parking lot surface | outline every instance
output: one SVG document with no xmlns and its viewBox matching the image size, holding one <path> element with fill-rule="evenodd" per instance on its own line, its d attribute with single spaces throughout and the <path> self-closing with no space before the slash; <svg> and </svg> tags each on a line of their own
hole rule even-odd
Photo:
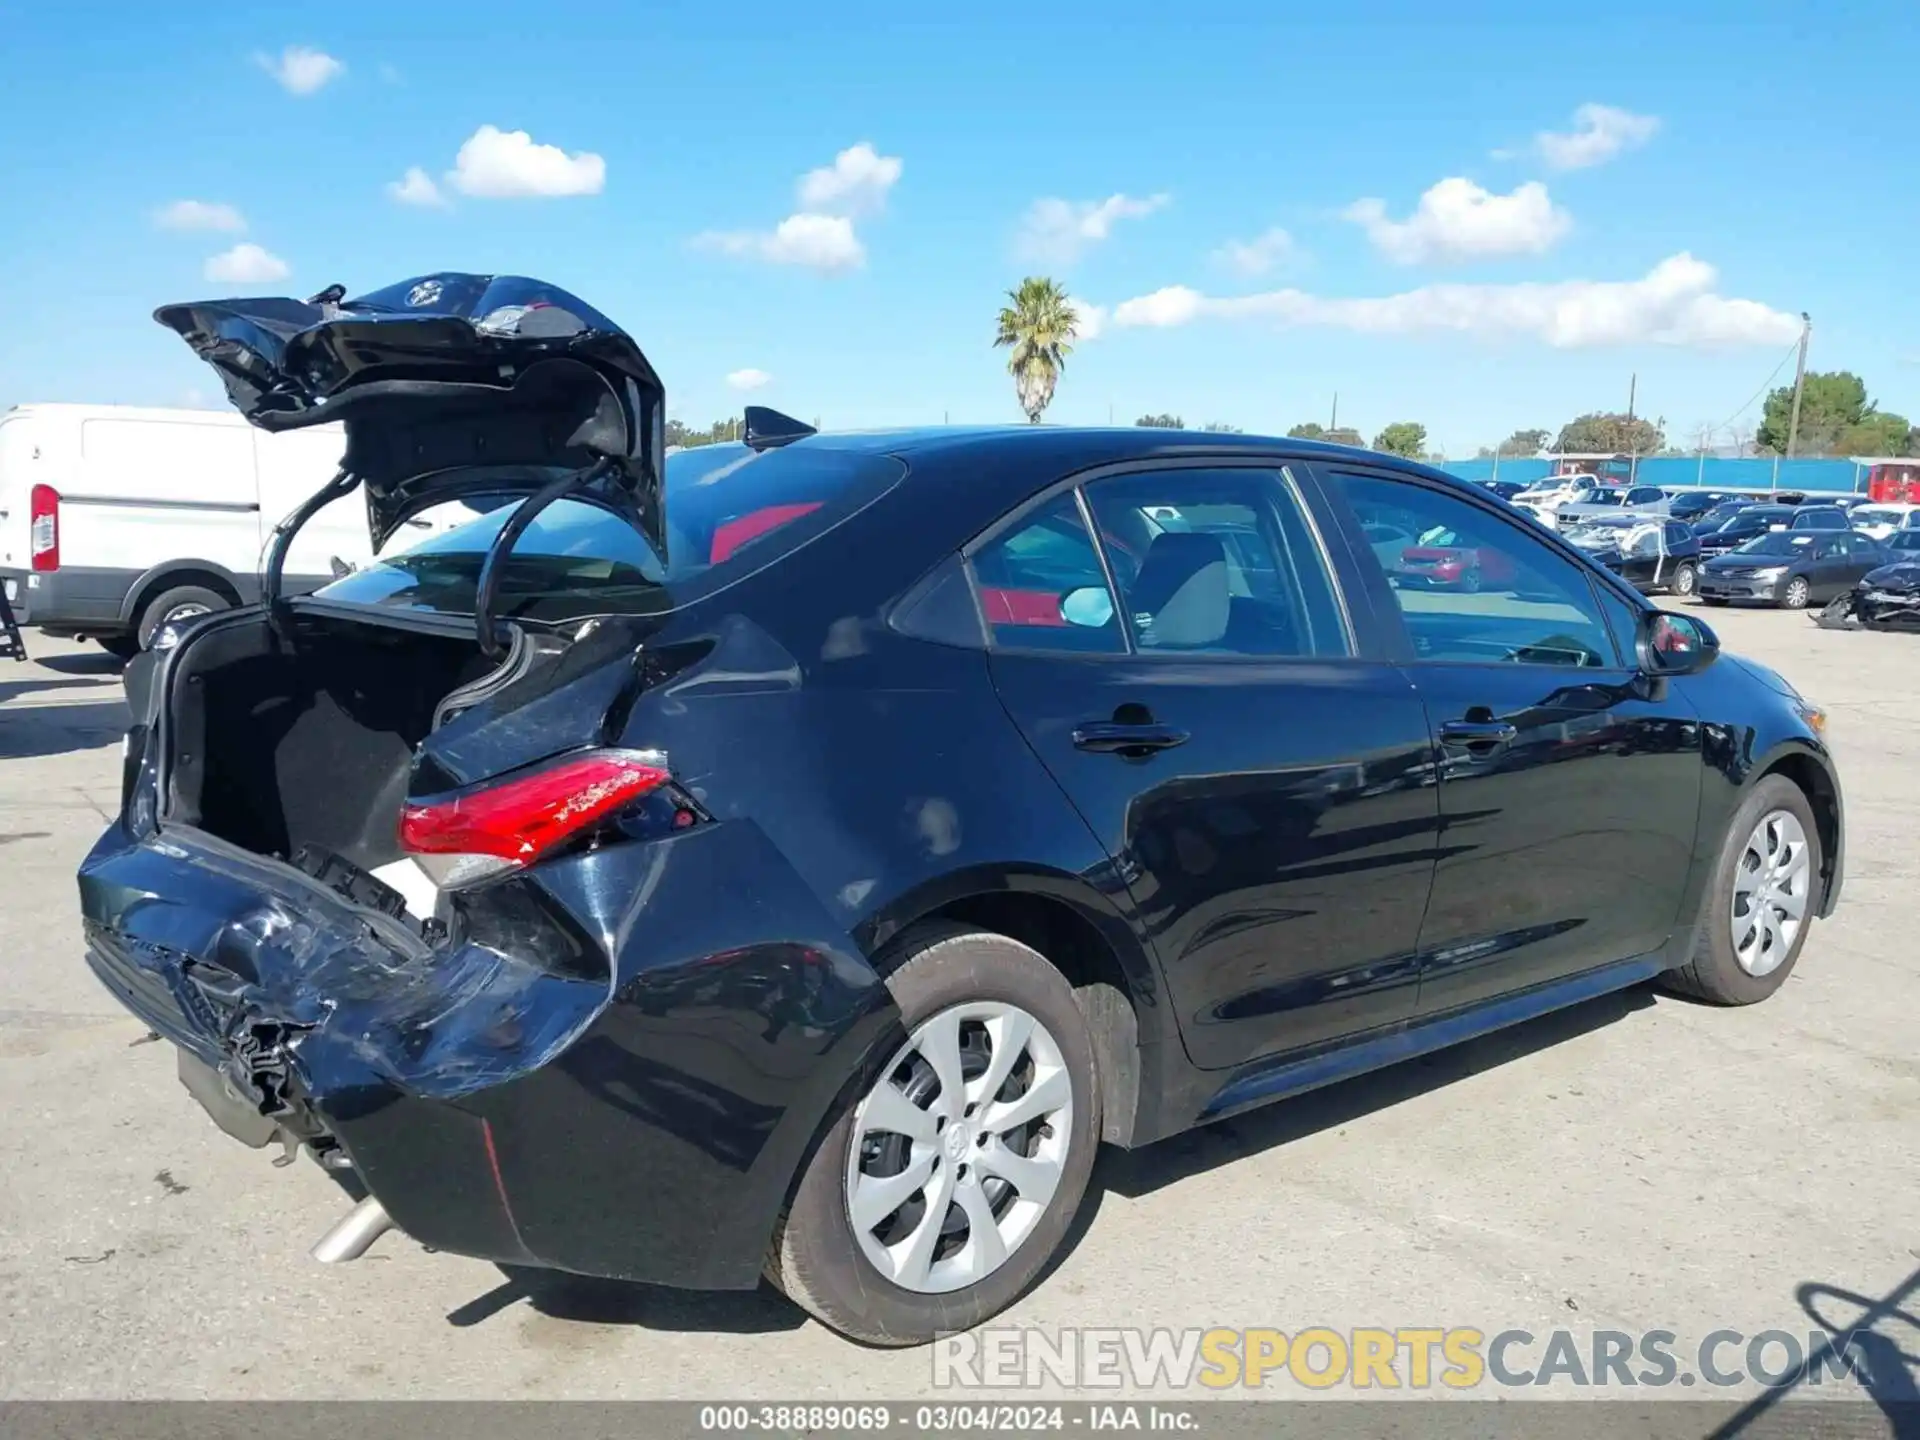
<svg viewBox="0 0 1920 1440">
<path fill-rule="evenodd" d="M 1716 1329 L 1798 1334 L 1862 1319 L 1861 1302 L 1896 1294 L 1920 1264 L 1920 638 L 1818 631 L 1803 615 L 1712 611 L 1726 645 L 1771 664 L 1827 709 L 1847 791 L 1849 873 L 1839 916 L 1816 927 L 1796 973 L 1776 999 L 1747 1011 L 1716 1010 L 1637 989 L 1139 1152 L 1103 1155 L 1075 1243 L 1055 1274 L 998 1324 L 1046 1327 L 1441 1327 L 1675 1331 L 1684 1349 Z M 122 700 L 116 665 L 95 648 L 28 635 L 36 660 L 0 669 L 0 1397 L 914 1398 L 933 1384 L 929 1353 L 867 1351 L 811 1323 L 775 1293 L 697 1295 L 502 1270 L 386 1236 L 363 1262 L 322 1268 L 306 1249 L 346 1207 L 338 1188 L 305 1160 L 282 1170 L 216 1131 L 176 1083 L 172 1055 L 110 1001 L 83 966 L 73 871 L 117 802 Z M 1884 1335 L 1909 1356 L 1920 1356 L 1920 1329 L 1885 1320 Z"/>
</svg>

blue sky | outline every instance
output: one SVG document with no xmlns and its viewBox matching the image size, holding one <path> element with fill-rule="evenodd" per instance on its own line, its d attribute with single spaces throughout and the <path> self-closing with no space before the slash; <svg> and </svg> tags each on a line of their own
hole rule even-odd
<svg viewBox="0 0 1920 1440">
<path fill-rule="evenodd" d="M 1733 417 L 1789 353 L 1800 310 L 1814 315 L 1813 366 L 1857 370 L 1884 406 L 1920 416 L 1920 290 L 1913 286 L 1920 132 L 1908 69 L 1920 22 L 1911 4 L 1615 3 L 1598 6 L 1188 3 L 919 6 L 835 4 L 466 4 L 258 6 L 0 5 L 0 257 L 0 399 L 215 404 L 213 378 L 148 317 L 156 304 L 219 293 L 311 293 L 336 280 L 356 292 L 436 268 L 533 273 L 574 290 L 632 330 L 666 379 L 673 414 L 700 425 L 756 399 L 839 428 L 1020 417 L 991 325 L 1003 292 L 1029 272 L 1058 277 L 1100 329 L 1071 357 L 1049 420 L 1094 424 L 1160 410 L 1260 431 L 1339 414 L 1364 431 L 1416 419 L 1450 455 L 1593 408 L 1621 408 L 1637 372 L 1640 408 L 1681 437 Z"/>
</svg>

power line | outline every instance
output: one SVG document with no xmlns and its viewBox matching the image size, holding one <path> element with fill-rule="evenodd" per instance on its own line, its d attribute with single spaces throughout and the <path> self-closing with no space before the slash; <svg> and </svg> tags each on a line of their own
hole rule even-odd
<svg viewBox="0 0 1920 1440">
<path fill-rule="evenodd" d="M 1716 432 L 1726 428 L 1752 407 L 1754 403 L 1767 393 L 1773 383 L 1785 366 L 1799 351 L 1800 343 L 1797 339 L 1793 346 L 1789 347 L 1777 366 L 1750 399 L 1713 429 Z"/>
</svg>

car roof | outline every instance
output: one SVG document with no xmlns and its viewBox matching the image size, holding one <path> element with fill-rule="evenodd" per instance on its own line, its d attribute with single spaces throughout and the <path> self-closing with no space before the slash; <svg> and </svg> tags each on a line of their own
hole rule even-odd
<svg viewBox="0 0 1920 1440">
<path fill-rule="evenodd" d="M 1241 433 L 1137 427 L 1079 427 L 1011 424 L 998 426 L 952 426 L 819 433 L 792 443 L 801 446 L 893 455 L 912 463 L 917 457 L 946 456 L 962 453 L 1002 457 L 1022 463 L 1076 468 L 1132 459 L 1244 452 L 1275 453 L 1332 464 L 1357 462 L 1445 480 L 1466 489 L 1472 483 L 1421 463 L 1386 453 L 1319 441 Z"/>
</svg>

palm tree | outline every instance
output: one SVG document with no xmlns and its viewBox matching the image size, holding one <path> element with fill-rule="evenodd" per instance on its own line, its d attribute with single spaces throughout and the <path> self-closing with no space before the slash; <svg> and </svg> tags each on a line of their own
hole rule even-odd
<svg viewBox="0 0 1920 1440">
<path fill-rule="evenodd" d="M 995 347 L 1011 347 L 1008 368 L 1014 379 L 1019 402 L 1031 423 L 1038 423 L 1054 394 L 1057 381 L 1078 329 L 1078 318 L 1063 289 L 1051 279 L 1030 276 L 1007 295 L 1012 303 L 1000 310 Z"/>
</svg>

